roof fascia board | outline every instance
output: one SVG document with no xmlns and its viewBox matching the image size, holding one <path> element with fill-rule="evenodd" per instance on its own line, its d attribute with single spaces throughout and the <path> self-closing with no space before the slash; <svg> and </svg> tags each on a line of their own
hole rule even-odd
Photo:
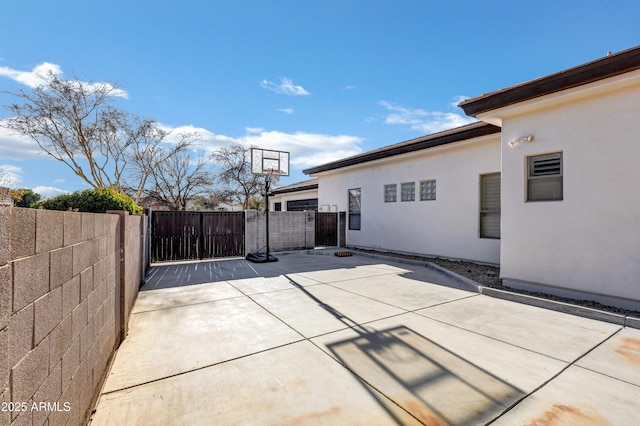
<svg viewBox="0 0 640 426">
<path fill-rule="evenodd" d="M 579 101 L 579 100 L 604 94 L 634 86 L 640 85 L 640 69 L 633 72 L 620 75 L 586 85 L 581 86 L 565 90 L 541 97 L 532 99 L 486 112 L 487 113 L 478 114 L 477 118 L 482 121 L 498 126 L 502 126 L 503 119 L 572 102 Z"/>
<path fill-rule="evenodd" d="M 389 163 L 396 162 L 405 161 L 416 155 L 431 155 L 445 151 L 463 148 L 469 145 L 479 144 L 490 141 L 495 138 L 500 139 L 500 131 L 486 135 L 463 140 L 453 143 L 443 144 L 427 149 L 389 156 L 375 160 L 372 160 L 338 168 L 334 168 L 326 171 L 317 172 L 311 175 L 317 177 L 322 176 L 326 177 L 330 175 L 351 172 L 355 170 L 376 166 L 384 165 Z"/>
<path fill-rule="evenodd" d="M 640 69 L 640 46 L 616 54 L 595 60 L 588 63 L 553 74 L 473 98 L 462 101 L 459 105 L 467 115 L 477 117 L 481 114 L 504 107 L 532 99 L 613 77 Z"/>
<path fill-rule="evenodd" d="M 269 192 L 270 195 L 277 195 L 289 193 L 308 191 L 317 190 L 318 188 L 318 184 L 316 183 L 314 184 L 292 188 L 284 188 L 281 190 L 276 189 L 272 191 Z"/>
<path fill-rule="evenodd" d="M 439 146 L 467 140 L 500 132 L 500 128 L 480 122 L 479 122 L 456 129 L 452 129 L 420 138 L 416 138 L 415 142 L 407 141 L 374 150 L 355 156 L 307 169 L 303 171 L 306 174 L 314 176 L 318 173 L 344 168 L 400 155 L 428 149 L 432 149 Z"/>
</svg>

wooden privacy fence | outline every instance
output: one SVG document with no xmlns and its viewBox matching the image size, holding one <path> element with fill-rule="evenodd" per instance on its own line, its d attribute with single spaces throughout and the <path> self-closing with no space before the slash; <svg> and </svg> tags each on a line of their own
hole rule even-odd
<svg viewBox="0 0 640 426">
<path fill-rule="evenodd" d="M 155 211 L 152 214 L 151 256 L 153 262 L 180 260 L 193 260 L 226 257 L 244 256 L 244 212 L 209 212 Z"/>
</svg>

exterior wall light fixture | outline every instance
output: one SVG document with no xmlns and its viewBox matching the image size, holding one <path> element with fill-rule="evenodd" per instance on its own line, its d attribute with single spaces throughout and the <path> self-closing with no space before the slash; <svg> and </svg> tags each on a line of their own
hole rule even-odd
<svg viewBox="0 0 640 426">
<path fill-rule="evenodd" d="M 531 135 L 523 137 L 508 142 L 509 147 L 513 147 L 519 143 L 526 142 L 533 142 L 534 140 L 534 135 Z"/>
</svg>

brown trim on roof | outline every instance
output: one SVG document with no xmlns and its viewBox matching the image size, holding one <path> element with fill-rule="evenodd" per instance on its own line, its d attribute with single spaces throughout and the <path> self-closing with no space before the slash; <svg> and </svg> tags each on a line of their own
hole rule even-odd
<svg viewBox="0 0 640 426">
<path fill-rule="evenodd" d="M 640 47 L 636 47 L 603 58 L 544 77 L 465 100 L 458 105 L 467 115 L 475 117 L 479 114 L 521 102 L 572 88 L 640 69 Z"/>
<path fill-rule="evenodd" d="M 318 189 L 318 183 L 316 182 L 311 184 L 298 186 L 284 187 L 280 189 L 276 189 L 272 191 L 269 192 L 269 196 L 274 195 L 289 193 L 299 192 L 309 190 Z"/>
<path fill-rule="evenodd" d="M 410 140 L 396 144 L 384 147 L 351 157 L 303 170 L 304 174 L 311 174 L 338 169 L 403 154 L 461 141 L 500 132 L 500 127 L 481 122 L 474 122 L 474 123 L 456 128 Z"/>
</svg>

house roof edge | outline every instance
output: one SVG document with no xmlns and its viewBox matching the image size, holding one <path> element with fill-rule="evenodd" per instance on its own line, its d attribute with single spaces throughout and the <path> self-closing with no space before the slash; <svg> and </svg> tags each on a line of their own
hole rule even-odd
<svg viewBox="0 0 640 426">
<path fill-rule="evenodd" d="M 461 101 L 458 106 L 469 116 L 476 117 L 480 114 L 517 103 L 577 87 L 622 74 L 640 69 L 640 45 L 618 53 L 609 55 L 602 58 L 546 76 Z"/>
<path fill-rule="evenodd" d="M 461 141 L 500 132 L 501 128 L 490 124 L 478 121 L 470 124 L 398 143 L 369 151 L 361 154 L 310 168 L 303 170 L 303 173 L 308 175 L 342 168 L 403 154 Z"/>
</svg>

